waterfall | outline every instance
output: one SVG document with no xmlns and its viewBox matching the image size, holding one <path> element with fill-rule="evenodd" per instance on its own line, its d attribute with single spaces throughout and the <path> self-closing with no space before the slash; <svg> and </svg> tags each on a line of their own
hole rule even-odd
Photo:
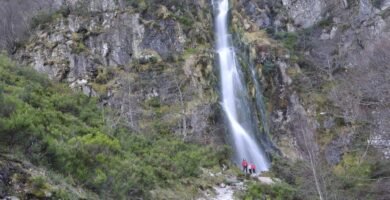
<svg viewBox="0 0 390 200">
<path fill-rule="evenodd" d="M 269 163 L 263 151 L 255 137 L 256 131 L 257 133 L 256 123 L 252 116 L 249 99 L 248 100 L 247 90 L 243 81 L 237 61 L 230 35 L 228 31 L 229 4 L 229 0 L 214 0 L 213 4 L 216 10 L 215 21 L 216 51 L 217 51 L 220 70 L 222 101 L 221 103 L 229 125 L 229 130 L 231 138 L 231 142 L 235 153 L 234 160 L 237 163 L 241 163 L 241 159 L 246 159 L 249 163 L 254 163 L 259 171 L 267 171 L 269 167 Z"/>
</svg>

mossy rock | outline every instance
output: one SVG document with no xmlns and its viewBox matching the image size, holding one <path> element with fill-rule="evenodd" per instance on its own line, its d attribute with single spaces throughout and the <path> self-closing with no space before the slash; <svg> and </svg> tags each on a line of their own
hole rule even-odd
<svg viewBox="0 0 390 200">
<path fill-rule="evenodd" d="M 44 177 L 38 176 L 36 177 L 34 177 L 29 180 L 30 190 L 31 195 L 38 198 L 48 198 L 52 196 L 52 189 L 50 185 Z"/>
<path fill-rule="evenodd" d="M 157 10 L 156 13 L 157 17 L 160 19 L 164 19 L 164 20 L 170 17 L 171 15 L 171 14 L 168 9 L 164 6 L 163 5 L 159 5 Z"/>
<path fill-rule="evenodd" d="M 142 52 L 141 52 L 137 59 L 140 65 L 141 64 L 154 64 L 160 62 L 162 60 L 160 56 L 156 51 L 152 50 L 146 50 Z"/>
</svg>

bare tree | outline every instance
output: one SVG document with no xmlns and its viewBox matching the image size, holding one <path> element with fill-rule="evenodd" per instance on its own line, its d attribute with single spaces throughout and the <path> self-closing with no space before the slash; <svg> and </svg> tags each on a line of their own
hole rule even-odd
<svg viewBox="0 0 390 200">
<path fill-rule="evenodd" d="M 322 182 L 323 179 L 321 174 L 321 170 L 319 164 L 319 149 L 316 143 L 315 136 L 315 129 L 312 123 L 307 116 L 306 112 L 299 102 L 298 98 L 299 97 L 295 94 L 291 96 L 290 101 L 293 107 L 291 111 L 290 110 L 294 122 L 291 127 L 295 133 L 302 155 L 306 157 L 308 169 L 309 169 L 313 178 L 315 190 L 317 194 L 319 199 L 321 200 L 325 199 L 324 196 L 327 196 L 324 188 L 324 184 Z M 309 184 L 307 190 L 311 188 Z"/>
<path fill-rule="evenodd" d="M 29 34 L 30 30 L 30 25 L 32 18 L 40 12 L 50 13 L 54 10 L 58 9 L 60 7 L 54 7 L 54 0 L 2 0 L 0 3 L 0 50 L 5 50 L 10 53 L 14 52 L 16 47 L 16 43 L 19 43 L 26 39 Z"/>
<path fill-rule="evenodd" d="M 184 81 L 179 81 L 176 75 L 174 75 L 174 80 L 176 87 L 178 91 L 178 95 L 180 104 L 182 108 L 181 115 L 183 116 L 182 123 L 182 135 L 184 136 L 184 140 L 187 136 L 187 126 L 186 111 L 186 107 L 184 103 L 183 93 L 182 92 L 181 88 Z"/>
</svg>

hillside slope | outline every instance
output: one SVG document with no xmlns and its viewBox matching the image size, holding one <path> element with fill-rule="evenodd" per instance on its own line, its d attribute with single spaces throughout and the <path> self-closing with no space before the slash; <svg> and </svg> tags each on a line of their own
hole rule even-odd
<svg viewBox="0 0 390 200">
<path fill-rule="evenodd" d="M 146 198 L 153 194 L 182 195 L 191 189 L 193 198 L 205 184 L 190 182 L 205 175 L 198 171 L 201 167 L 211 168 L 227 162 L 228 152 L 224 150 L 226 128 L 219 102 L 217 67 L 214 62 L 213 13 L 212 0 L 47 0 L 39 2 L 20 0 L 0 2 L 3 18 L 1 29 L 0 48 L 4 49 L 16 60 L 46 75 L 57 84 L 41 78 L 31 78 L 25 73 L 12 70 L 15 65 L 3 58 L 2 84 L 12 92 L 4 93 L 3 103 L 20 106 L 4 106 L 2 112 L 1 124 L 9 130 L 0 132 L 11 142 L 1 145 L 12 150 L 16 148 L 35 165 L 49 168 L 56 173 L 70 175 L 88 191 L 81 194 L 101 195 L 108 194 L 107 198 L 122 197 L 129 194 Z M 237 194 L 238 198 L 257 199 L 265 198 L 304 199 L 390 199 L 389 159 L 390 151 L 390 92 L 389 41 L 390 0 L 232 0 L 230 29 L 240 65 L 252 100 L 251 107 L 258 120 L 258 128 L 263 134 L 258 136 L 272 160 L 272 168 L 268 175 L 281 179 L 282 183 L 276 186 L 265 186 L 256 182 L 248 184 L 248 194 Z M 212 151 L 204 161 L 205 149 L 192 143 L 212 146 Z M 96 156 L 92 160 L 86 159 L 96 151 L 105 153 L 105 157 Z M 64 159 L 54 160 L 48 152 L 64 155 Z M 184 189 L 176 185 L 174 179 L 188 187 Z M 84 155 L 74 160 L 74 152 Z M 67 87 L 84 94 L 73 94 Z M 120 182 L 111 181 L 112 176 L 118 178 Z M 33 115 L 47 118 L 31 119 Z M 46 124 L 49 129 L 34 124 Z M 13 135 L 15 131 L 23 134 Z"/>
<path fill-rule="evenodd" d="M 213 169 L 218 170 L 221 164 L 228 165 L 229 149 L 202 146 L 186 143 L 169 135 L 159 134 L 150 134 L 140 135 L 132 132 L 123 125 L 125 121 L 120 121 L 114 128 L 105 117 L 105 112 L 110 110 L 99 108 L 95 99 L 73 91 L 65 85 L 51 82 L 41 74 L 28 67 L 18 66 L 5 57 L 0 55 L 0 135 L 1 139 L 0 144 L 0 197 L 11 196 L 16 196 L 23 199 L 42 199 L 46 198 L 59 199 L 75 199 L 79 198 L 96 199 L 123 199 L 152 198 L 151 190 L 159 189 L 157 195 L 162 195 L 165 190 L 184 190 L 175 194 L 180 198 L 192 198 L 198 195 L 198 187 L 211 187 L 215 180 L 208 181 L 202 175 L 205 169 Z M 189 182 L 193 183 L 189 186 L 182 185 Z M 80 186 L 88 190 L 83 191 Z"/>
</svg>

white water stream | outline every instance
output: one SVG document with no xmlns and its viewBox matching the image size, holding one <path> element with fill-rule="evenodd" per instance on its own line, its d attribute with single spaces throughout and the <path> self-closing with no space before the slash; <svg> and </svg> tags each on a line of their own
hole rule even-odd
<svg viewBox="0 0 390 200">
<path fill-rule="evenodd" d="M 247 96 L 242 94 L 246 89 L 239 72 L 234 50 L 228 30 L 229 4 L 229 0 L 214 0 L 213 4 L 216 8 L 215 24 L 216 30 L 216 49 L 218 54 L 218 58 L 220 70 L 220 74 L 222 90 L 222 105 L 229 123 L 233 146 L 235 153 L 234 161 L 239 165 L 244 158 L 251 163 L 255 163 L 257 172 L 263 171 L 267 171 L 269 167 L 269 163 L 263 151 L 254 136 L 253 124 L 252 120 Z"/>
</svg>

